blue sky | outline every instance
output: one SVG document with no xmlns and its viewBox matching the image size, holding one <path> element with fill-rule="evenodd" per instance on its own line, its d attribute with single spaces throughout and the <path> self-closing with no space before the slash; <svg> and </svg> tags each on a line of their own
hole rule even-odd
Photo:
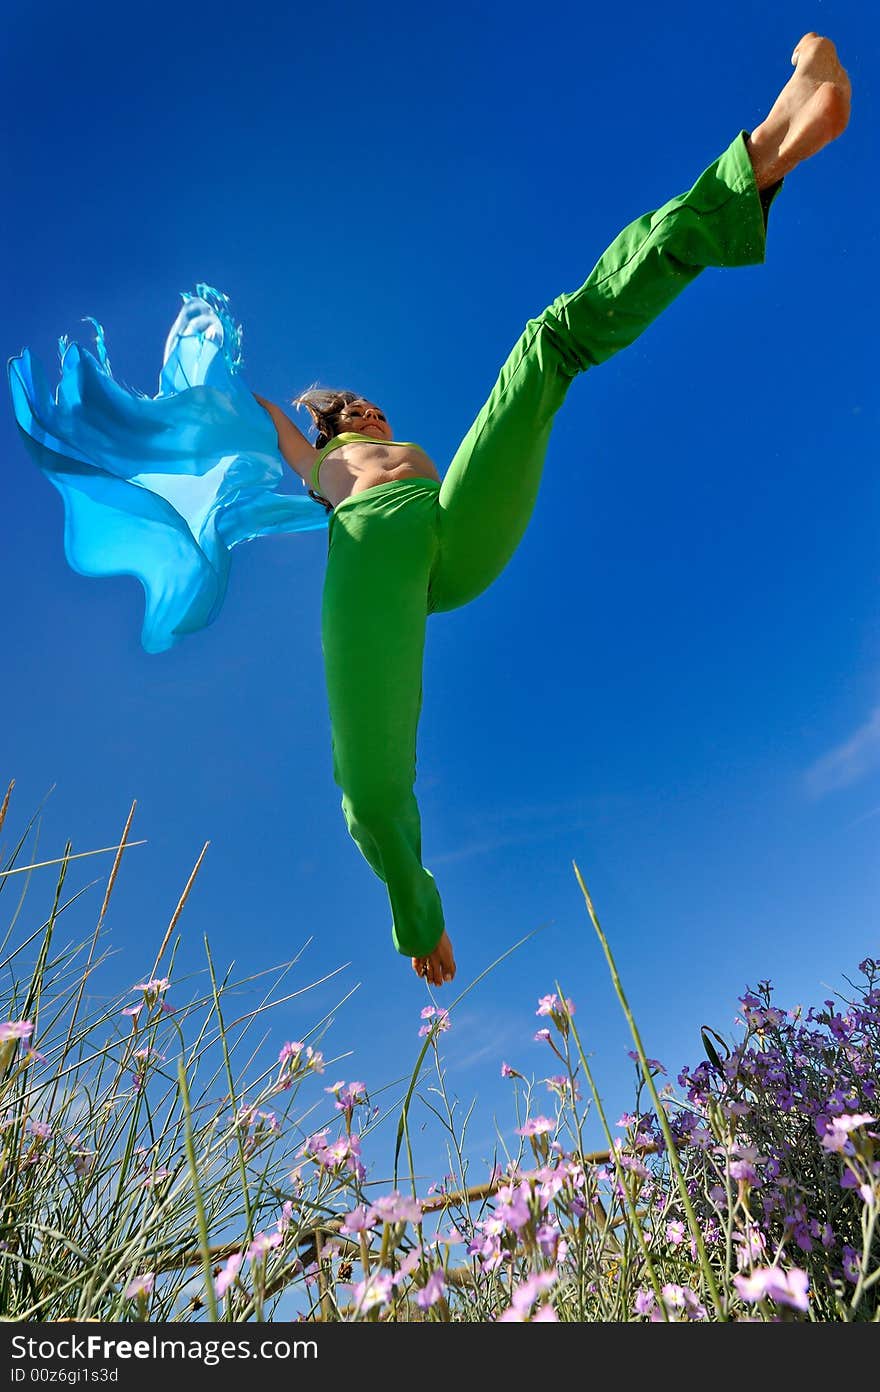
<svg viewBox="0 0 880 1392">
<path fill-rule="evenodd" d="M 245 331 L 245 373 L 252 388 L 281 403 L 315 380 L 354 388 L 384 405 L 399 438 L 419 440 L 443 471 L 525 321 L 582 280 L 621 226 L 686 188 L 739 131 L 756 125 L 789 75 L 793 43 L 810 28 L 834 37 L 854 83 L 853 121 L 842 140 L 792 176 L 772 209 L 766 266 L 703 275 L 632 348 L 575 383 L 554 430 L 538 507 L 516 558 L 485 597 L 429 625 L 418 766 L 425 858 L 438 877 L 463 987 L 520 937 L 541 930 L 465 999 L 447 1038 L 451 1085 L 465 1103 L 478 1094 L 470 1151 L 476 1167 L 513 1120 L 501 1059 L 539 1077 L 554 1070 L 533 1039 L 537 997 L 559 980 L 570 997 L 614 1115 L 631 1102 L 629 1040 L 571 868 L 578 861 L 610 939 L 648 1050 L 674 1070 L 699 1058 L 699 1024 L 729 1030 L 743 986 L 770 977 L 783 1004 L 818 1001 L 875 948 L 880 784 L 880 631 L 877 624 L 877 415 L 876 14 L 860 2 L 738 4 L 734 22 L 704 4 L 601 6 L 559 2 L 538 22 L 534 5 L 334 5 L 332 21 L 307 7 L 40 6 L 11 0 L 6 15 L 2 84 L 14 131 L 0 154 L 9 204 L 3 276 L 5 357 L 29 346 L 53 369 L 59 333 L 89 341 L 85 314 L 103 323 L 116 376 L 152 393 L 180 292 L 203 280 L 225 290 Z M 379 1088 L 410 1070 L 425 989 L 391 948 L 386 895 L 347 837 L 332 776 L 319 633 L 325 534 L 268 539 L 236 551 L 228 600 L 217 623 L 158 658 L 140 651 L 141 596 L 135 580 L 85 580 L 63 560 L 61 500 L 23 452 L 8 403 L 0 421 L 4 486 L 0 563 L 6 629 L 0 741 L 20 825 L 52 784 L 40 849 L 110 844 L 137 798 L 136 835 L 114 902 L 106 991 L 141 980 L 203 842 L 212 844 L 181 926 L 180 972 L 202 969 L 202 935 L 246 976 L 306 950 L 294 978 L 301 985 L 342 967 L 333 981 L 278 1011 L 267 1047 L 301 1036 L 351 987 L 324 1050 L 352 1056 L 334 1072 Z M 435 1178 L 433 1139 L 416 1156 Z"/>
</svg>

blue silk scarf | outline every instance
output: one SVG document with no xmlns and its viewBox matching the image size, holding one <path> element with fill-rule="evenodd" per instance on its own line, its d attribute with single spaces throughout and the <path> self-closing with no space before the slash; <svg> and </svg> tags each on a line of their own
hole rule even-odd
<svg viewBox="0 0 880 1392">
<path fill-rule="evenodd" d="M 241 374 L 241 328 L 233 323 L 226 295 L 201 283 L 194 294 L 183 293 L 183 306 L 167 338 L 157 396 L 140 395 L 112 377 L 101 326 L 96 321 L 96 355 L 61 338 L 61 379 L 53 399 L 45 371 L 27 349 L 8 363 L 14 413 L 27 448 L 65 500 L 65 554 L 74 571 L 91 576 L 129 574 L 138 577 L 146 594 L 142 644 L 149 653 L 167 650 L 184 635 L 208 625 L 219 613 L 226 591 L 232 546 L 263 535 L 326 528 L 328 515 L 308 497 L 273 491 L 288 471 L 280 455 L 274 424 L 252 395 Z"/>
</svg>

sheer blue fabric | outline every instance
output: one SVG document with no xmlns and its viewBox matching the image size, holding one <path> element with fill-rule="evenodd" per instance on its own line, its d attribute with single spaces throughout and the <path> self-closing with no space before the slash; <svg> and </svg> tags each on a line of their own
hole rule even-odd
<svg viewBox="0 0 880 1392">
<path fill-rule="evenodd" d="M 226 593 L 231 547 L 261 535 L 326 528 L 328 514 L 305 495 L 278 493 L 275 486 L 289 472 L 279 453 L 275 427 L 246 384 L 241 373 L 241 330 L 231 319 L 227 297 L 211 287 L 198 284 L 195 294 L 183 293 L 184 304 L 167 338 L 157 396 L 149 398 L 123 385 L 112 376 L 101 326 L 96 323 L 96 354 L 61 338 L 61 377 L 54 398 L 41 365 L 27 349 L 9 361 L 9 378 L 15 416 L 31 455 L 65 500 L 65 553 L 72 569 L 89 576 L 128 574 L 138 577 L 146 594 L 142 644 L 149 653 L 167 650 L 184 635 L 206 626 L 217 616 Z"/>
</svg>

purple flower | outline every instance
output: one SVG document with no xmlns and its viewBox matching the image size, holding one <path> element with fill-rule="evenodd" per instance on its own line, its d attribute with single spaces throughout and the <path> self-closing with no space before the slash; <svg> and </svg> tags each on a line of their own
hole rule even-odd
<svg viewBox="0 0 880 1392">
<path fill-rule="evenodd" d="M 231 1284 L 236 1280 L 244 1259 L 243 1253 L 234 1253 L 229 1258 L 216 1277 L 214 1282 L 216 1298 L 223 1298 Z"/>
<path fill-rule="evenodd" d="M 550 1042 L 551 1036 L 550 1031 L 547 1027 L 539 1029 L 535 1034 L 533 1039 L 537 1042 Z"/>
<path fill-rule="evenodd" d="M 653 1291 L 645 1288 L 638 1290 L 636 1295 L 634 1308 L 636 1313 L 642 1315 L 651 1315 L 656 1306 L 656 1299 Z"/>
<path fill-rule="evenodd" d="M 668 1223 L 666 1229 L 666 1236 L 668 1241 L 673 1245 L 679 1245 L 684 1241 L 686 1234 L 685 1224 L 681 1221 L 677 1220 L 673 1220 Z"/>
<path fill-rule="evenodd" d="M 501 1077 L 522 1077 L 523 1075 L 516 1070 L 509 1066 L 506 1062 L 502 1062 L 501 1069 Z"/>
<path fill-rule="evenodd" d="M 416 1303 L 422 1309 L 430 1308 L 443 1296 L 445 1289 L 445 1277 L 442 1268 L 432 1270 L 423 1289 L 419 1290 L 416 1295 Z"/>
<path fill-rule="evenodd" d="M 537 1241 L 545 1258 L 558 1264 L 563 1261 L 568 1249 L 568 1244 L 562 1239 L 559 1229 L 548 1223 L 543 1223 L 537 1229 L 535 1235 Z"/>
<path fill-rule="evenodd" d="M 648 1068 L 651 1074 L 660 1073 L 665 1075 L 667 1071 L 663 1065 L 657 1059 L 646 1058 Z M 641 1062 L 637 1052 L 632 1050 L 627 1050 L 628 1056 L 637 1063 Z"/>
<path fill-rule="evenodd" d="M 809 1279 L 806 1272 L 796 1267 L 786 1273 L 777 1267 L 755 1269 L 750 1275 L 736 1273 L 733 1279 L 740 1297 L 749 1304 L 767 1298 L 805 1312 L 809 1305 L 808 1295 Z"/>
<path fill-rule="evenodd" d="M 847 1244 L 843 1248 L 842 1254 L 843 1272 L 846 1279 L 853 1284 L 857 1283 L 859 1279 L 861 1267 L 861 1259 L 859 1253 L 851 1246 Z"/>
<path fill-rule="evenodd" d="M 739 1182 L 754 1185 L 758 1182 L 758 1176 L 753 1164 L 748 1159 L 732 1160 L 729 1165 L 729 1172 L 731 1177 Z"/>
<path fill-rule="evenodd" d="M 76 1149 L 71 1152 L 74 1172 L 77 1178 L 84 1179 L 88 1178 L 94 1168 L 96 1161 L 96 1152 L 83 1149 Z"/>
</svg>

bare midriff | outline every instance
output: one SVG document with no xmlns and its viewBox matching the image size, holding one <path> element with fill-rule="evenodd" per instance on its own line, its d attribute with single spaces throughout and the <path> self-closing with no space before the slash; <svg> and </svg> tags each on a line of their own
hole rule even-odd
<svg viewBox="0 0 880 1392">
<path fill-rule="evenodd" d="M 439 481 L 440 476 L 433 462 L 418 445 L 367 440 L 348 441 L 326 455 L 320 465 L 319 492 L 335 507 L 345 499 L 382 484 L 398 480 L 423 478 Z"/>
</svg>

